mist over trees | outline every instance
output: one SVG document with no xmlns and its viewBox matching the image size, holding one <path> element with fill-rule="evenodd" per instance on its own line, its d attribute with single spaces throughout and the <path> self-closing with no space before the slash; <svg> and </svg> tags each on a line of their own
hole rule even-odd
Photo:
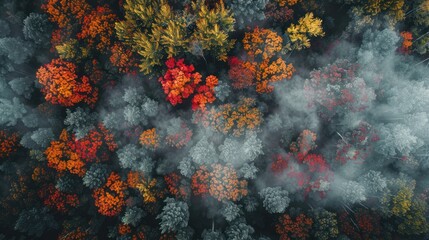
<svg viewBox="0 0 429 240">
<path fill-rule="evenodd" d="M 157 239 L 202 240 L 337 239 L 429 239 L 429 234 L 429 51 L 429 0 L 353 0 L 120 0 L 29 0 L 0 1 L 0 228 L 0 239 Z"/>
</svg>

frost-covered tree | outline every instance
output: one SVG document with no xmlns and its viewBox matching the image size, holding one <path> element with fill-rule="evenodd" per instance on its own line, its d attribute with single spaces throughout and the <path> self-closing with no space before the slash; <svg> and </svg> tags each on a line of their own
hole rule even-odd
<svg viewBox="0 0 429 240">
<path fill-rule="evenodd" d="M 54 138 L 54 134 L 51 128 L 39 128 L 32 133 L 31 138 L 37 145 L 45 149 Z"/>
<path fill-rule="evenodd" d="M 398 47 L 398 43 L 400 38 L 396 32 L 387 28 L 381 31 L 377 30 L 369 30 L 364 33 L 361 48 L 358 54 L 362 59 L 370 59 L 374 57 L 380 58 L 388 56 L 394 53 Z"/>
<path fill-rule="evenodd" d="M 216 97 L 219 100 L 223 102 L 224 101 L 228 98 L 231 93 L 231 88 L 227 83 L 226 81 L 219 80 L 218 85 L 214 88 Z"/>
<path fill-rule="evenodd" d="M 142 219 L 142 218 L 146 216 L 146 214 L 143 209 L 135 206 L 133 207 L 127 207 L 121 219 L 122 223 L 127 225 L 131 225 L 136 227 Z"/>
<path fill-rule="evenodd" d="M 18 38 L 12 38 L 8 37 L 6 38 L 0 38 L 0 56 L 2 55 L 8 57 L 9 60 L 16 64 L 21 64 L 29 60 L 29 58 L 33 55 L 34 51 L 34 49 L 31 43 L 29 42 L 23 41 L 22 39 Z"/>
<path fill-rule="evenodd" d="M 46 148 L 49 144 L 54 138 L 54 134 L 51 128 L 40 128 L 34 131 L 30 131 L 23 135 L 20 142 L 21 145 L 29 149 L 34 149 L 34 150 L 38 149 L 38 150 Z"/>
<path fill-rule="evenodd" d="M 91 165 L 91 166 L 86 172 L 83 178 L 83 184 L 87 187 L 91 189 L 94 189 L 99 188 L 104 185 L 110 173 L 107 166 L 103 164 L 96 163 Z"/>
<path fill-rule="evenodd" d="M 338 191 L 340 196 L 344 203 L 348 204 L 352 204 L 362 202 L 366 200 L 366 193 L 365 189 L 362 185 L 355 181 L 345 181 L 340 183 L 339 184 Z"/>
<path fill-rule="evenodd" d="M 261 21 L 265 19 L 264 11 L 266 6 L 269 1 L 267 0 L 228 0 L 227 2 L 230 6 L 231 10 L 233 11 L 236 22 L 239 28 L 242 29 L 246 27 L 253 24 L 255 20 Z"/>
<path fill-rule="evenodd" d="M 382 125 L 377 129 L 379 129 L 380 141 L 377 142 L 377 146 L 375 150 L 385 156 L 392 157 L 398 154 L 401 156 L 406 156 L 416 149 L 420 148 L 424 144 L 422 140 L 415 136 L 408 127 L 402 124 L 385 124 L 387 125 Z"/>
<path fill-rule="evenodd" d="M 249 196 L 248 196 L 244 198 L 244 208 L 247 212 L 251 212 L 255 211 L 259 204 L 257 198 Z"/>
<path fill-rule="evenodd" d="M 12 80 L 8 83 L 13 91 L 17 94 L 26 98 L 27 99 L 29 99 L 31 96 L 32 91 L 33 93 L 34 87 L 34 80 L 28 77 L 23 77 L 25 78 L 16 78 Z"/>
<path fill-rule="evenodd" d="M 95 124 L 97 119 L 97 115 L 95 114 L 91 114 L 88 108 L 82 108 L 78 107 L 73 111 L 69 109 L 66 110 L 66 117 L 63 123 L 67 126 L 67 130 L 73 132 L 75 135 L 76 139 L 80 139 L 84 137 L 91 130 L 95 127 Z"/>
<path fill-rule="evenodd" d="M 234 221 L 226 228 L 225 233 L 227 237 L 227 240 L 251 240 L 253 239 L 252 235 L 255 231 L 254 228 L 249 225 L 247 225 L 244 219 L 241 218 Z"/>
<path fill-rule="evenodd" d="M 220 212 L 225 219 L 229 222 L 233 221 L 235 219 L 240 216 L 240 212 L 241 212 L 240 206 L 230 201 L 226 201 L 224 202 L 223 202 L 221 211 Z"/>
<path fill-rule="evenodd" d="M 203 137 L 198 141 L 196 145 L 191 148 L 190 152 L 190 156 L 195 163 L 199 165 L 216 163 L 218 160 L 217 154 L 214 146 L 213 143 L 209 142 L 207 138 L 208 137 Z"/>
<path fill-rule="evenodd" d="M 220 154 L 220 159 L 226 163 L 231 163 L 234 167 L 238 168 L 242 166 L 246 163 L 249 163 L 253 161 L 260 155 L 263 153 L 262 146 L 262 141 L 258 138 L 256 134 L 250 133 L 246 135 L 245 140 L 241 142 L 232 137 L 226 138 L 223 144 L 219 146 Z"/>
<path fill-rule="evenodd" d="M 151 172 L 154 166 L 154 164 L 150 156 L 149 156 L 147 151 L 133 144 L 130 144 L 126 145 L 117 151 L 117 155 L 119 160 L 119 163 L 122 168 L 129 168 L 135 171 L 141 171 L 147 174 Z"/>
<path fill-rule="evenodd" d="M 23 24 L 24 22 L 23 32 L 26 39 L 34 41 L 36 44 L 41 45 L 45 45 L 49 44 L 51 35 L 52 27 L 49 21 L 47 16 L 44 14 L 35 13 L 31 13 L 24 19 Z"/>
<path fill-rule="evenodd" d="M 189 227 L 179 229 L 176 234 L 175 236 L 177 240 L 190 240 L 194 239 L 192 238 L 194 234 L 194 230 L 188 226 Z"/>
<path fill-rule="evenodd" d="M 181 174 L 186 177 L 190 177 L 194 174 L 195 170 L 195 168 L 192 164 L 192 160 L 191 159 L 186 157 L 187 158 L 183 158 L 180 162 L 178 168 L 179 169 Z"/>
<path fill-rule="evenodd" d="M 359 178 L 359 183 L 361 183 L 365 188 L 367 192 L 375 194 L 380 194 L 384 192 L 386 190 L 387 186 L 387 179 L 383 176 L 381 172 L 372 170 L 369 171 L 369 172 Z"/>
<path fill-rule="evenodd" d="M 225 236 L 223 235 L 221 231 L 218 231 L 213 229 L 207 230 L 209 229 L 205 229 L 202 233 L 203 234 L 201 236 L 202 240 L 225 240 Z"/>
<path fill-rule="evenodd" d="M 188 206 L 185 202 L 178 201 L 172 198 L 167 198 L 163 201 L 167 204 L 163 208 L 161 212 L 156 218 L 161 220 L 160 225 L 160 229 L 162 233 L 178 231 L 180 228 L 184 228 L 188 226 L 189 217 L 189 213 Z"/>
<path fill-rule="evenodd" d="M 0 125 L 12 126 L 16 125 L 19 119 L 22 119 L 27 112 L 25 105 L 21 103 L 21 102 L 18 98 L 14 97 L 12 101 L 8 99 L 0 98 Z"/>
<path fill-rule="evenodd" d="M 33 208 L 28 210 L 23 210 L 20 214 L 15 225 L 15 230 L 25 233 L 29 236 L 36 237 L 40 237 L 47 229 L 57 228 L 57 224 L 53 216 L 49 213 L 47 208 Z"/>
<path fill-rule="evenodd" d="M 281 189 L 281 187 L 267 187 L 259 192 L 260 197 L 263 199 L 263 205 L 266 210 L 270 213 L 283 213 L 289 205 L 290 201 L 288 192 L 285 190 Z"/>
<path fill-rule="evenodd" d="M 243 178 L 248 179 L 254 179 L 256 178 L 256 174 L 258 171 L 258 170 L 255 166 L 253 162 L 249 164 L 247 163 L 243 164 L 243 165 L 239 170 L 238 172 L 240 176 L 243 176 Z"/>
<path fill-rule="evenodd" d="M 144 98 L 142 106 L 142 110 L 144 114 L 145 115 L 149 117 L 155 117 L 157 114 L 159 109 L 159 105 L 158 102 L 149 98 Z"/>
</svg>

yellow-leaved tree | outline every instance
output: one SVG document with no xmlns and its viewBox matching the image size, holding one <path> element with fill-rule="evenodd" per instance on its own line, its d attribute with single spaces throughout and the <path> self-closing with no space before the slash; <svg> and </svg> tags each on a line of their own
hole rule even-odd
<svg viewBox="0 0 429 240">
<path fill-rule="evenodd" d="M 224 5 L 222 1 L 213 8 L 209 10 L 204 0 L 199 0 L 192 3 L 192 8 L 188 10 L 179 11 L 172 8 L 166 0 L 125 0 L 124 6 L 125 14 L 125 20 L 116 23 L 115 27 L 118 38 L 131 48 L 136 53 L 141 56 L 141 60 L 140 67 L 141 71 L 148 74 L 152 72 L 154 67 L 158 67 L 169 58 L 180 56 L 187 52 L 196 53 L 196 55 L 203 56 L 204 52 L 208 51 L 220 60 L 226 60 L 226 54 L 232 47 L 234 42 L 229 39 L 228 34 L 233 31 L 234 21 L 232 14 Z"/>
<path fill-rule="evenodd" d="M 322 27 L 322 20 L 318 18 L 314 17 L 313 13 L 309 13 L 305 14 L 305 16 L 299 19 L 298 24 L 291 24 L 289 28 L 288 27 L 286 31 L 289 36 L 290 40 L 290 44 L 286 47 L 290 49 L 300 50 L 305 48 L 309 48 L 311 46 L 310 41 L 310 37 L 321 37 L 325 34 Z"/>
</svg>

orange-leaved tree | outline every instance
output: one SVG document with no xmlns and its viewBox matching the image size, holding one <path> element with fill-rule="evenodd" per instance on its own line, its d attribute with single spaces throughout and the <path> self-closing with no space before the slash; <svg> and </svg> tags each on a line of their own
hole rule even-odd
<svg viewBox="0 0 429 240">
<path fill-rule="evenodd" d="M 277 33 L 268 29 L 262 29 L 256 28 L 251 32 L 245 33 L 245 36 L 243 40 L 243 47 L 247 54 L 247 58 L 243 63 L 244 67 L 253 74 L 253 85 L 256 85 L 256 91 L 259 93 L 271 93 L 275 88 L 269 84 L 271 83 L 291 78 L 295 70 L 292 64 L 288 64 L 277 54 L 281 53 L 283 40 Z"/>
<path fill-rule="evenodd" d="M 155 149 L 159 147 L 160 141 L 160 140 L 155 128 L 153 128 L 143 131 L 139 138 L 141 144 L 145 147 L 151 149 Z"/>
<path fill-rule="evenodd" d="M 236 201 L 247 195 L 247 180 L 239 180 L 237 173 L 232 166 L 227 166 L 220 164 L 212 164 L 209 169 L 203 165 L 195 172 L 191 180 L 193 194 L 197 196 L 208 194 L 213 197 L 219 201 L 228 200 Z"/>
<path fill-rule="evenodd" d="M 91 11 L 88 15 L 84 16 L 84 19 L 82 25 L 81 32 L 77 34 L 78 39 L 83 39 L 89 47 L 95 46 L 98 51 L 105 52 L 113 44 L 111 43 L 115 33 L 114 30 L 115 23 L 117 20 L 116 16 L 107 5 L 105 6 L 97 6 L 97 8 Z"/>
<path fill-rule="evenodd" d="M 42 9 L 49 15 L 49 20 L 57 24 L 61 28 L 71 28 L 73 24 L 79 23 L 83 22 L 84 17 L 91 11 L 91 6 L 84 0 L 47 0 L 45 4 L 42 5 Z"/>
<path fill-rule="evenodd" d="M 206 127 L 210 127 L 217 131 L 227 134 L 231 132 L 235 136 L 241 136 L 247 130 L 254 130 L 261 124 L 262 120 L 262 114 L 259 109 L 255 106 L 257 102 L 252 98 L 243 98 L 236 104 L 225 104 L 215 108 L 211 108 L 210 110 L 203 112 L 197 112 L 194 119 L 194 122 L 199 123 Z"/>
<path fill-rule="evenodd" d="M 79 156 L 79 154 L 72 150 L 69 146 L 69 141 L 71 141 L 71 138 L 65 128 L 60 135 L 59 140 L 51 141 L 50 145 L 45 151 L 46 158 L 48 163 L 46 164 L 50 167 L 53 168 L 59 172 L 63 172 L 67 171 L 73 174 L 76 174 L 82 177 L 85 173 L 85 164 Z"/>
<path fill-rule="evenodd" d="M 127 187 L 126 183 L 121 180 L 120 176 L 116 173 L 112 172 L 108 178 L 106 184 L 100 188 L 94 190 L 93 195 L 95 201 L 95 205 L 98 209 L 99 213 L 106 216 L 115 216 L 119 214 L 122 210 L 122 209 L 125 204 L 125 191 Z"/>
<path fill-rule="evenodd" d="M 45 99 L 53 104 L 57 104 L 68 107 L 76 105 L 77 103 L 84 102 L 92 106 L 97 100 L 99 91 L 90 84 L 90 79 L 86 76 L 78 77 L 76 70 L 77 66 L 73 63 L 65 61 L 61 59 L 54 59 L 49 63 L 39 68 L 36 74 L 39 82 L 42 86 L 42 91 L 45 95 Z"/>
</svg>

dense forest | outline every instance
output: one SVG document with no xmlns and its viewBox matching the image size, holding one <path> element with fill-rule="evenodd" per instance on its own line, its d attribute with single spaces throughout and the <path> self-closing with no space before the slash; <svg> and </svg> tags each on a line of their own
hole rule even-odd
<svg viewBox="0 0 429 240">
<path fill-rule="evenodd" d="M 34 239 L 83 240 L 106 239 L 133 240 L 192 240 L 295 240 L 316 239 L 320 240 L 429 239 L 429 0 L 30 0 L 0 0 L 0 240 Z"/>
</svg>

